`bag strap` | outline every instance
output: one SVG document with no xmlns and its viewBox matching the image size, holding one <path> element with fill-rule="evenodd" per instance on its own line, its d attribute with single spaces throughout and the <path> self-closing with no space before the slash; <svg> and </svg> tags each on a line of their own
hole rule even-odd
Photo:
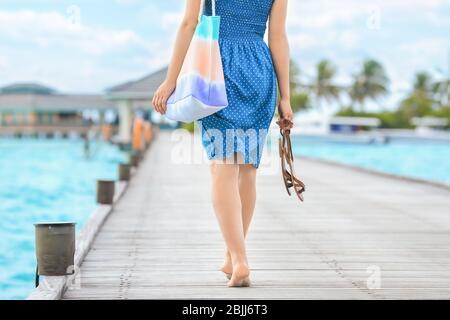
<svg viewBox="0 0 450 320">
<path fill-rule="evenodd" d="M 200 10 L 199 15 L 199 22 L 200 20 L 202 15 L 205 7 L 205 0 L 201 0 Z M 216 16 L 216 2 L 215 0 L 211 0 L 212 12 L 212 16 Z"/>
</svg>

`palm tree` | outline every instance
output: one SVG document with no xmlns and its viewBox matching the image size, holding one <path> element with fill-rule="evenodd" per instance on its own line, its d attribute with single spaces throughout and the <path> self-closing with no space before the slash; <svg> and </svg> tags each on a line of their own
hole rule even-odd
<svg viewBox="0 0 450 320">
<path fill-rule="evenodd" d="M 433 86 L 433 91 L 435 95 L 437 98 L 439 106 L 440 107 L 446 106 L 446 107 L 450 108 L 450 53 L 449 55 L 448 68 L 447 72 L 446 72 L 442 70 L 438 70 L 441 80 L 435 82 Z"/>
<path fill-rule="evenodd" d="M 290 62 L 290 83 L 291 101 L 291 105 L 294 112 L 305 109 L 310 108 L 310 98 L 306 91 L 303 88 L 299 81 L 300 70 L 298 66 L 293 59 Z"/>
<path fill-rule="evenodd" d="M 300 69 L 295 61 L 291 59 L 290 62 L 289 72 L 290 82 L 290 89 L 291 93 L 298 91 L 299 87 L 299 82 L 298 82 L 300 74 Z"/>
<path fill-rule="evenodd" d="M 450 77 L 449 79 L 445 79 L 435 82 L 432 87 L 433 94 L 437 97 L 437 101 L 440 106 L 450 106 Z"/>
<path fill-rule="evenodd" d="M 413 93 L 411 94 L 424 98 L 429 98 L 430 94 L 432 90 L 432 80 L 430 75 L 426 72 L 418 72 L 420 73 L 416 73 L 414 83 L 413 89 Z"/>
<path fill-rule="evenodd" d="M 322 108 L 322 102 L 325 101 L 329 103 L 336 101 L 339 101 L 340 93 L 340 86 L 335 85 L 333 81 L 337 73 L 336 67 L 328 60 L 325 59 L 320 61 L 317 65 L 316 70 L 316 74 L 311 84 L 310 83 L 310 88 L 320 108 Z"/>
<path fill-rule="evenodd" d="M 420 72 L 415 75 L 414 87 L 411 96 L 415 96 L 419 99 L 427 100 L 431 102 L 438 108 L 444 106 L 448 104 L 450 100 L 450 79 L 443 79 L 438 81 L 434 81 L 430 74 L 426 72 Z"/>
<path fill-rule="evenodd" d="M 386 95 L 388 92 L 387 85 L 388 87 L 389 80 L 382 65 L 378 62 L 370 59 L 364 62 L 361 71 L 354 76 L 354 81 L 349 90 L 349 94 L 353 104 L 359 104 L 360 108 L 362 109 L 367 100 L 377 101 L 379 97 Z"/>
<path fill-rule="evenodd" d="M 421 117 L 431 113 L 432 109 L 433 102 L 432 98 L 433 88 L 433 84 L 431 76 L 426 72 L 420 72 L 416 73 L 412 90 L 409 96 L 406 97 L 401 103 L 397 113 L 404 123 L 407 124 L 409 123 L 412 117 Z"/>
<path fill-rule="evenodd" d="M 295 112 L 311 108 L 311 100 L 309 95 L 305 92 L 298 92 L 300 93 L 296 93 L 291 96 L 291 105 L 293 112 Z"/>
</svg>

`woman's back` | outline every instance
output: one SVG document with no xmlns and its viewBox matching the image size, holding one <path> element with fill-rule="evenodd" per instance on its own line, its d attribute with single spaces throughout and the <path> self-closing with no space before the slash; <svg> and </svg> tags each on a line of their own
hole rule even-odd
<svg viewBox="0 0 450 320">
<path fill-rule="evenodd" d="M 246 162 L 258 167 L 260 162 L 263 148 L 259 144 L 265 137 L 274 113 L 276 101 L 276 77 L 269 48 L 263 40 L 267 22 L 274 0 L 215 0 L 216 15 L 221 17 L 219 39 L 228 102 L 228 106 L 220 111 L 210 116 L 203 118 L 201 123 L 203 140 L 210 159 L 217 159 L 228 158 L 234 153 L 241 153 Z M 231 145 L 214 138 L 208 132 L 220 131 L 224 138 L 230 131 L 256 129 L 256 139 L 247 144 L 245 137 L 237 137 L 235 144 Z M 206 0 L 204 14 L 208 15 L 212 14 L 211 0 Z"/>
<path fill-rule="evenodd" d="M 266 28 L 266 25 L 272 6 L 274 0 L 216 0 L 216 15 L 221 16 L 220 38 L 228 38 L 263 39 Z M 205 14 L 210 15 L 212 14 L 212 10 L 211 0 L 206 0 L 205 5 Z"/>
</svg>

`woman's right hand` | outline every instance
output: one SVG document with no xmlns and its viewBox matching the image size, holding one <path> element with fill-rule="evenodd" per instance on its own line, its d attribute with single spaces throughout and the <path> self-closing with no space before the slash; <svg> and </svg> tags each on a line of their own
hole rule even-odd
<svg viewBox="0 0 450 320">
<path fill-rule="evenodd" d="M 176 85 L 176 83 L 174 82 L 170 82 L 166 80 L 159 87 L 154 94 L 152 101 L 155 110 L 162 115 L 165 114 L 167 106 L 167 101 L 170 96 L 175 89 Z"/>
</svg>

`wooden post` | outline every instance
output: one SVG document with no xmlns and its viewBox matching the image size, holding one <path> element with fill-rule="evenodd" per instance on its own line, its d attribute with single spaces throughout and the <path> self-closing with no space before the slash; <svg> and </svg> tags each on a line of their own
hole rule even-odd
<svg viewBox="0 0 450 320">
<path fill-rule="evenodd" d="M 128 181 L 130 180 L 130 176 L 131 166 L 130 164 L 119 164 L 118 168 L 119 172 L 119 180 L 122 181 Z"/>
<path fill-rule="evenodd" d="M 97 203 L 100 204 L 112 204 L 113 202 L 114 195 L 115 189 L 115 182 L 111 180 L 98 180 L 97 183 Z"/>
<path fill-rule="evenodd" d="M 39 223 L 35 224 L 35 242 L 37 263 L 36 276 L 36 287 L 39 283 L 39 275 L 52 276 L 61 276 L 73 273 L 74 258 L 75 250 L 75 222 L 56 222 L 54 223 Z"/>
<path fill-rule="evenodd" d="M 135 151 L 131 153 L 129 157 L 129 162 L 131 166 L 137 167 L 139 163 L 141 156 L 140 158 L 140 153 L 136 151 Z"/>
<path fill-rule="evenodd" d="M 145 121 L 144 124 L 144 135 L 145 147 L 148 148 L 152 140 L 152 127 L 150 122 L 149 121 Z"/>
</svg>

